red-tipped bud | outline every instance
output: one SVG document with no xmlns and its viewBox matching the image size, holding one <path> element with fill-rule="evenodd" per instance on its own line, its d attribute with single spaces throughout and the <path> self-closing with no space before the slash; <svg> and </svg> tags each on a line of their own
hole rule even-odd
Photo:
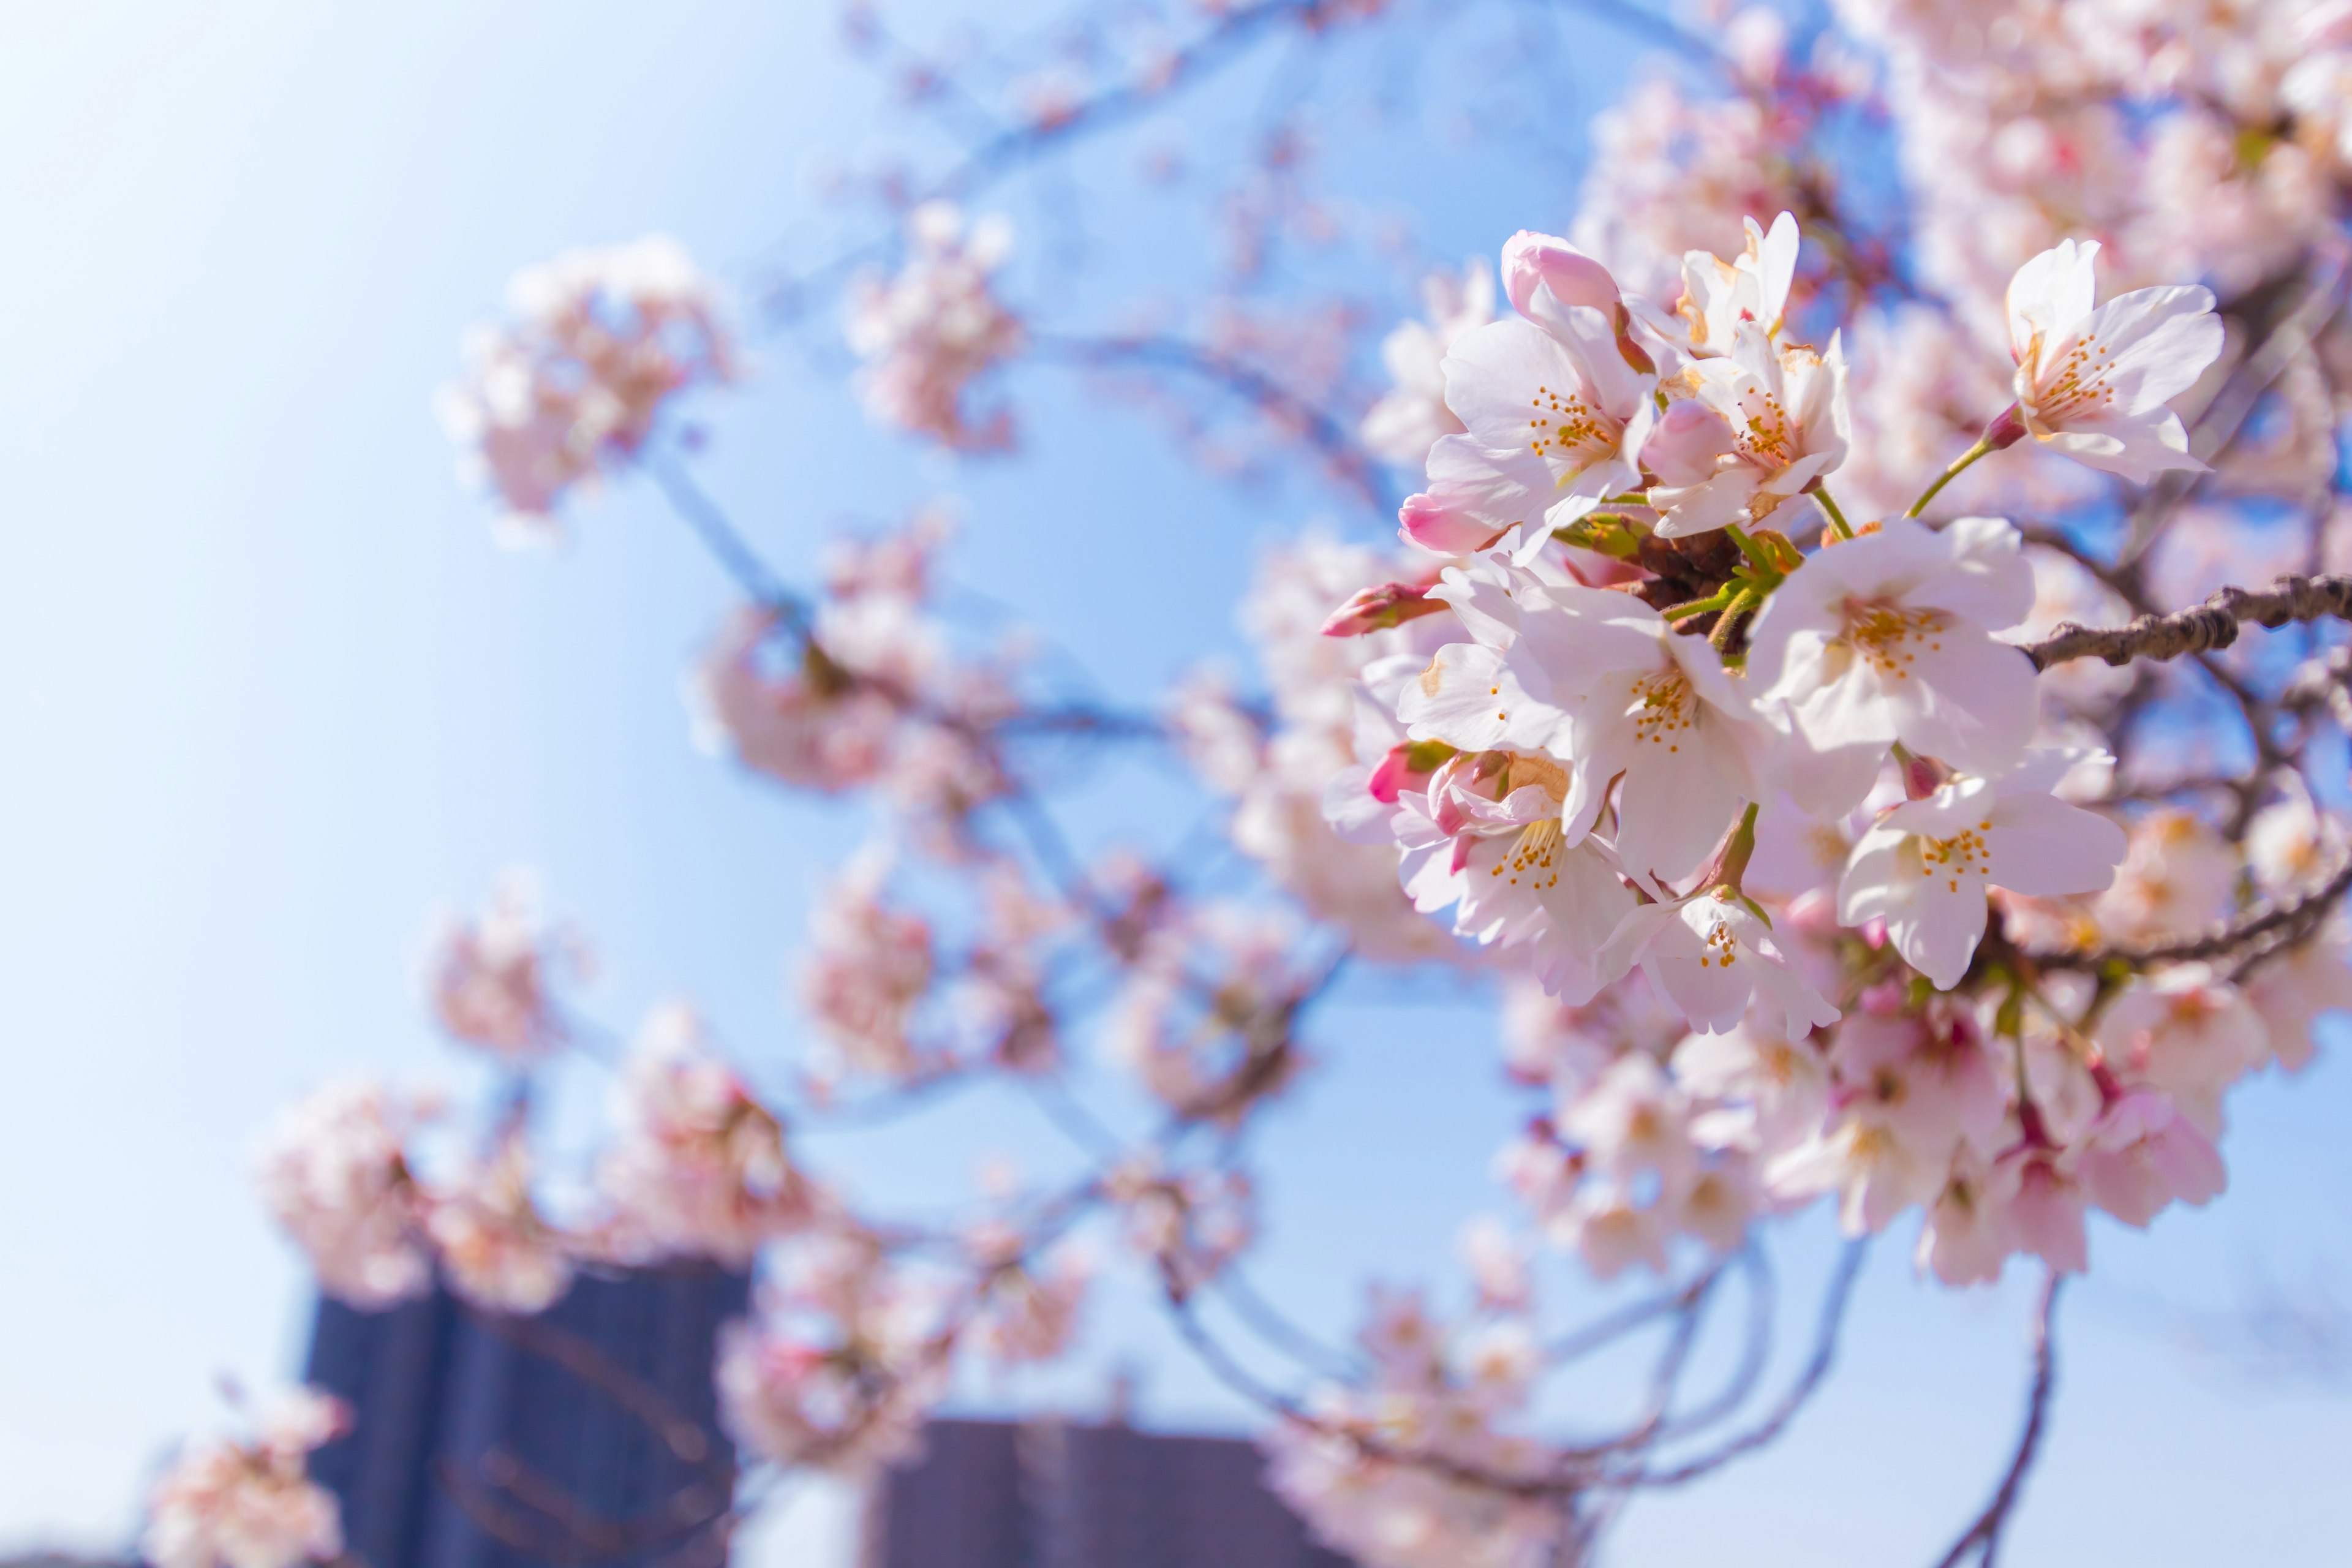
<svg viewBox="0 0 2352 1568">
<path fill-rule="evenodd" d="M 2019 406 L 2013 403 L 1988 424 L 1982 434 L 1982 439 L 1990 450 L 2000 450 L 2013 445 L 2028 434 Z"/>
<path fill-rule="evenodd" d="M 1948 781 L 1950 775 L 1949 771 L 1944 764 L 1931 757 L 1913 755 L 1904 761 L 1904 780 L 1906 798 L 1912 800 L 1924 799 L 1931 795 Z"/>
<path fill-rule="evenodd" d="M 1361 589 L 1330 616 L 1321 628 L 1322 637 L 1354 637 L 1393 627 L 1405 622 L 1441 612 L 1448 607 L 1446 601 L 1430 597 L 1430 585 L 1393 582 Z"/>
<path fill-rule="evenodd" d="M 1407 742 L 1392 747 L 1374 769 L 1367 784 L 1368 794 L 1386 804 L 1394 804 L 1402 792 L 1425 793 L 1436 770 L 1455 754 L 1454 749 L 1443 742 Z"/>
</svg>

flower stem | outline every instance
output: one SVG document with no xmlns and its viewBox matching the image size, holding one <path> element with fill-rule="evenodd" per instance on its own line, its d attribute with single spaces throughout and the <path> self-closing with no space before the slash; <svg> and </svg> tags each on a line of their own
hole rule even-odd
<svg viewBox="0 0 2352 1568">
<path fill-rule="evenodd" d="M 1854 531 L 1840 508 L 1825 487 L 1813 490 L 1813 497 L 1823 511 L 1837 537 L 1842 540 L 1849 540 L 1854 537 Z"/>
<path fill-rule="evenodd" d="M 1917 518 L 1943 488 L 1976 461 L 1995 449 L 1989 438 L 1981 437 L 1952 463 L 1920 496 L 1906 511 L 1906 517 Z"/>
<path fill-rule="evenodd" d="M 1719 653 L 1724 651 L 1741 617 L 1754 609 L 1759 601 L 1759 596 L 1752 586 L 1741 587 L 1722 612 L 1716 625 L 1709 632 L 1709 643 Z"/>
<path fill-rule="evenodd" d="M 1728 584 L 1705 598 L 1669 606 L 1660 612 L 1664 618 L 1674 620 L 1698 614 L 1727 608 L 1736 597 L 1735 590 Z"/>
</svg>

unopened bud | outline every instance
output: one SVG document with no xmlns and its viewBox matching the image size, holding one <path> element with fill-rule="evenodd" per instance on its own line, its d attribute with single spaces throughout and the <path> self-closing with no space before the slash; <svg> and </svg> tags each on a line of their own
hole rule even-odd
<svg viewBox="0 0 2352 1568">
<path fill-rule="evenodd" d="M 1931 757 L 1913 755 L 1905 758 L 1903 764 L 1906 799 L 1918 800 L 1930 796 L 1948 780 L 1949 771 L 1943 763 Z"/>
<path fill-rule="evenodd" d="M 1393 805 L 1403 792 L 1425 792 L 1434 773 L 1455 755 L 1455 749 L 1442 741 L 1408 742 L 1392 747 L 1374 769 L 1367 784 L 1368 793 L 1383 803 Z"/>
<path fill-rule="evenodd" d="M 1448 609 L 1448 602 L 1430 597 L 1430 584 L 1392 582 L 1360 590 L 1328 618 L 1320 630 L 1324 637 L 1354 637 L 1393 627 L 1405 622 Z"/>
<path fill-rule="evenodd" d="M 1987 425 L 1982 435 L 1982 439 L 1987 447 L 1992 450 L 2000 450 L 2013 445 L 2028 433 L 2019 405 L 2013 403 Z"/>
<path fill-rule="evenodd" d="M 1399 510 L 1400 536 L 1407 542 L 1434 553 L 1444 555 L 1467 554 L 1491 543 L 1501 532 L 1470 516 L 1432 494 L 1423 493 L 1408 497 Z"/>
<path fill-rule="evenodd" d="M 1538 287 L 1546 287 L 1561 305 L 1597 308 L 1616 315 L 1622 302 L 1618 286 L 1605 266 L 1562 238 L 1524 230 L 1513 236 L 1503 248 L 1501 262 L 1505 289 L 1514 308 L 1523 315 L 1536 320 L 1531 305 Z"/>
<path fill-rule="evenodd" d="M 1639 455 L 1641 463 L 1668 487 L 1680 488 L 1701 484 L 1715 475 L 1719 458 L 1736 449 L 1735 436 L 1727 421 L 1706 404 L 1687 398 L 1672 404 L 1659 416 Z"/>
</svg>

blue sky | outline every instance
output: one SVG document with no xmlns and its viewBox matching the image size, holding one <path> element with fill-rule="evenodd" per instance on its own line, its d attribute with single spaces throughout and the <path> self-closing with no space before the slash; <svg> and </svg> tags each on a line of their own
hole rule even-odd
<svg viewBox="0 0 2352 1568">
<path fill-rule="evenodd" d="M 360 1068 L 468 1079 L 415 1017 L 409 967 L 429 904 L 477 900 L 509 861 L 533 863 L 606 959 L 593 1009 L 622 1025 L 658 995 L 693 995 L 750 1058 L 790 1048 L 785 963 L 843 826 L 718 768 L 688 745 L 677 679 L 729 596 L 643 486 L 583 512 L 577 546 L 555 560 L 500 554 L 427 411 L 467 324 L 493 313 L 510 271 L 565 247 L 668 230 L 721 273 L 743 277 L 807 220 L 811 173 L 864 146 L 877 104 L 833 45 L 829 7 L 705 2 L 344 7 L 237 0 L 197 12 L 101 1 L 18 16 L 0 68 L 0 980 L 16 1007 L 0 1137 L 0 1544 L 121 1540 L 147 1474 L 175 1435 L 217 1422 L 216 1373 L 267 1386 L 299 1363 L 306 1284 L 247 1188 L 251 1142 L 280 1104 L 324 1078 Z M 2058 1426 L 2009 1561 L 2182 1563 L 2326 1557 L 2352 1516 L 2328 1461 L 2352 1436 L 2343 1388 L 2256 1380 L 2179 1343 L 2181 1315 L 2278 1289 L 2337 1286 L 2352 1226 L 2351 1080 L 2337 1051 L 2296 1084 L 2257 1083 L 2236 1101 L 2231 1193 L 2212 1210 L 2094 1237 L 2099 1274 L 2069 1302 Z M 773 342 L 747 395 L 716 410 L 708 480 L 780 565 L 804 569 L 831 526 L 953 490 L 969 509 L 958 579 L 1034 619 L 1113 692 L 1139 700 L 1205 647 L 1234 649 L 1227 610 L 1257 548 L 1334 510 L 1313 490 L 1218 489 L 1191 476 L 1140 418 L 1102 414 L 1049 372 L 1015 384 L 1035 439 L 1023 462 L 963 473 L 865 428 L 821 361 Z M 2023 1284 L 1958 1297 L 1914 1281 L 1896 1236 L 1865 1276 L 1841 1376 L 1784 1448 L 1709 1490 L 1635 1510 L 1621 1561 L 1820 1565 L 1932 1559 L 2004 1462 L 2022 1385 Z M 1325 1327 L 1345 1326 L 1359 1279 L 1446 1257 L 1460 1215 L 1497 1203 L 1484 1160 L 1517 1108 L 1494 1084 L 1490 1021 L 1473 1005 L 1345 994 L 1320 1023 L 1321 1071 L 1267 1129 L 1276 1186 L 1261 1285 Z M 1380 199 L 1412 211 L 1431 255 L 1489 252 L 1512 227 L 1561 224 L 1570 170 L 1489 164 L 1409 112 L 1400 126 L 1332 125 L 1333 162 L 1380 157 Z M 1244 1417 L 1114 1290 L 1085 1365 L 1053 1382 L 971 1396 L 1093 1402 L 1112 1363 L 1137 1359 L 1151 1419 L 1231 1428 Z M 1031 1153 L 1042 1134 L 1015 1110 L 982 1100 L 919 1141 L 892 1133 L 839 1145 L 852 1183 L 877 1195 L 945 1186 L 992 1148 Z M 1143 268 L 1143 206 L 1120 190 L 1132 148 L 1085 160 L 1108 276 L 1057 299 L 1076 314 L 1186 277 Z M 787 1526 L 765 1551 L 815 1563 L 840 1543 L 839 1516 Z M 1629 59 L 1615 40 L 1571 35 L 1574 78 L 1603 89 Z M 1831 1245 L 1818 1222 L 1791 1239 L 1790 1291 L 1816 1289 Z M 1597 100 L 1567 92 L 1545 109 L 1569 143 Z"/>
</svg>

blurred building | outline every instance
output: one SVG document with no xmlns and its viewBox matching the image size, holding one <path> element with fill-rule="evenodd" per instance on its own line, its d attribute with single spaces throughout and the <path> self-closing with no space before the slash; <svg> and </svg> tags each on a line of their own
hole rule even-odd
<svg viewBox="0 0 2352 1568">
<path fill-rule="evenodd" d="M 378 1313 L 361 1312 L 330 1300 L 320 1304 L 307 1380 L 350 1403 L 356 1420 L 352 1433 L 314 1455 L 311 1473 L 340 1498 L 349 1550 L 373 1568 L 718 1568 L 726 1559 L 724 1532 L 708 1528 L 731 1502 L 735 1457 L 716 1424 L 711 1367 L 719 1325 L 746 1310 L 748 1280 L 702 1265 L 579 1279 L 556 1306 L 534 1319 L 508 1319 L 469 1308 L 445 1291 Z"/>
<path fill-rule="evenodd" d="M 948 1420 L 930 1424 L 920 1460 L 886 1474 L 867 1492 L 860 1568 L 1350 1568 L 1350 1561 L 1311 1542 L 1303 1523 L 1263 1484 L 1264 1455 L 1248 1440 L 1145 1434 L 1122 1425 L 1082 1426 L 1058 1422 L 1009 1423 Z"/>
</svg>

